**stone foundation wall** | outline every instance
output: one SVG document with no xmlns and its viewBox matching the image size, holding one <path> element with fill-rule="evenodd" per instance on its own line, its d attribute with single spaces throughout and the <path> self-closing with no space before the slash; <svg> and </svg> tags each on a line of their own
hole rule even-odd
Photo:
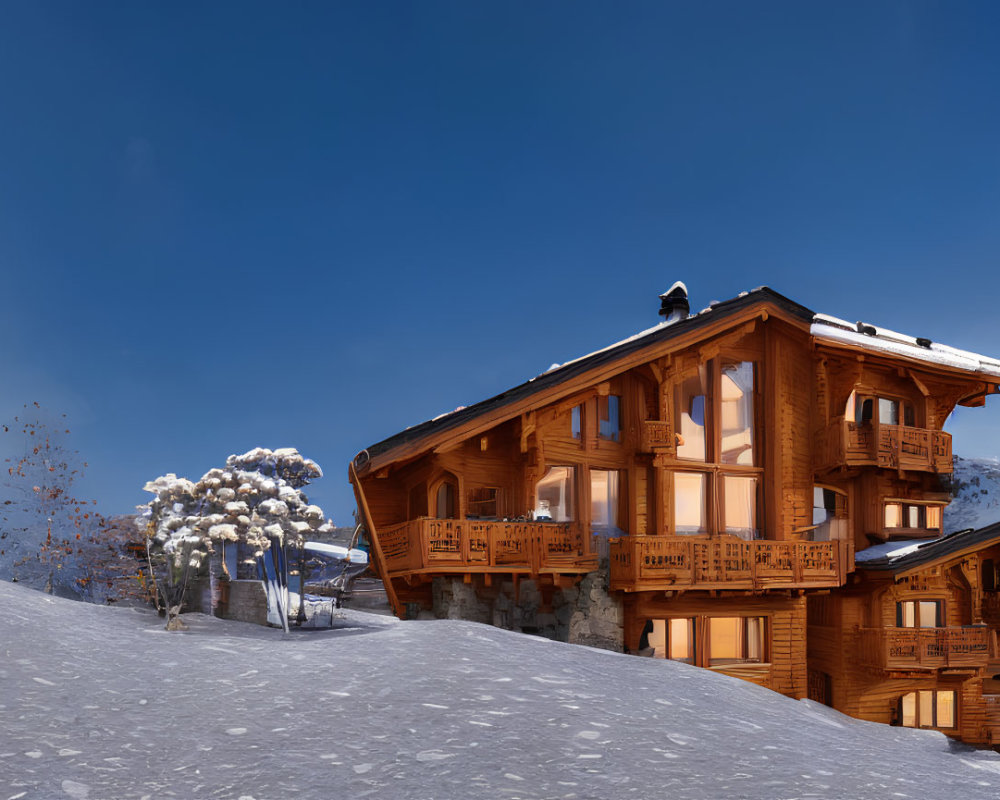
<svg viewBox="0 0 1000 800">
<path fill-rule="evenodd" d="M 607 593 L 607 568 L 586 575 L 576 586 L 561 588 L 542 585 L 531 579 L 519 580 L 516 592 L 512 579 L 487 587 L 480 581 L 466 583 L 460 578 L 435 578 L 433 584 L 433 612 L 411 609 L 410 618 L 459 619 L 483 623 L 506 629 L 539 635 L 553 640 L 584 645 L 620 652 L 624 650 L 623 613 L 621 600 Z"/>
<path fill-rule="evenodd" d="M 267 601 L 263 583 L 259 580 L 233 580 L 228 582 L 228 601 L 225 607 L 224 618 L 261 625 L 267 625 Z"/>
</svg>

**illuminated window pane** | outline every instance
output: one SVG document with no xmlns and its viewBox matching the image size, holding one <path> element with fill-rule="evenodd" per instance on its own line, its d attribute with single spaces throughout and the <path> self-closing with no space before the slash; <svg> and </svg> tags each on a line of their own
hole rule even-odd
<svg viewBox="0 0 1000 800">
<path fill-rule="evenodd" d="M 902 719 L 901 720 L 903 726 L 908 727 L 916 727 L 917 723 L 916 714 L 916 697 L 915 693 L 908 693 L 901 698 Z"/>
<path fill-rule="evenodd" d="M 707 370 L 704 366 L 699 369 L 699 374 L 684 381 L 678 388 L 678 433 L 677 458 L 706 461 L 706 424 Z"/>
<path fill-rule="evenodd" d="M 955 715 L 955 692 L 951 691 L 940 691 L 936 693 L 936 727 L 943 728 L 952 728 L 956 726 Z"/>
<path fill-rule="evenodd" d="M 725 515 L 724 522 L 726 532 L 744 539 L 755 539 L 757 529 L 756 516 L 757 479 L 753 477 L 732 476 L 728 475 L 724 478 Z"/>
<path fill-rule="evenodd" d="M 754 417 L 753 399 L 754 379 L 754 364 L 750 362 L 742 362 L 737 365 L 725 365 L 721 371 L 721 444 L 720 463 L 754 465 L 753 443 L 754 431 L 753 427 Z"/>
<path fill-rule="evenodd" d="M 674 529 L 677 534 L 694 534 L 707 532 L 707 475 L 703 473 L 673 472 L 674 492 Z"/>
<path fill-rule="evenodd" d="M 668 621 L 669 629 L 668 639 L 669 645 L 669 651 L 668 658 L 689 663 L 694 663 L 694 619 L 690 618 L 672 619 Z"/>
<path fill-rule="evenodd" d="M 942 511 L 941 506 L 930 506 L 926 508 L 926 527 L 929 529 L 941 529 Z"/>
<path fill-rule="evenodd" d="M 712 664 L 736 662 L 741 656 L 740 640 L 741 624 L 741 619 L 734 617 L 728 618 L 716 617 L 709 620 L 710 632 L 710 655 Z"/>
<path fill-rule="evenodd" d="M 605 533 L 609 532 L 614 533 L 619 531 L 617 525 L 618 517 L 620 476 L 618 471 L 590 469 L 591 497 L 591 524 L 592 528 Z"/>
<path fill-rule="evenodd" d="M 906 526 L 910 528 L 922 528 L 920 517 L 921 507 L 913 505 L 904 506 L 906 513 Z"/>
<path fill-rule="evenodd" d="M 897 609 L 897 626 L 902 627 L 911 628 L 916 627 L 916 603 L 912 601 L 905 601 L 898 604 Z"/>
<path fill-rule="evenodd" d="M 845 419 L 850 420 L 855 419 L 855 409 L 857 396 L 856 391 L 852 391 L 848 398 L 845 408 Z"/>
<path fill-rule="evenodd" d="M 709 628 L 709 653 L 710 665 L 720 665 L 742 663 L 756 663 L 763 660 L 764 648 L 764 619 L 760 617 L 747 618 L 741 617 L 713 617 L 708 620 Z"/>
<path fill-rule="evenodd" d="M 887 528 L 897 528 L 902 526 L 902 512 L 901 505 L 897 503 L 888 503 L 885 505 L 884 518 L 884 526 Z"/>
<path fill-rule="evenodd" d="M 929 628 L 938 627 L 940 606 L 939 601 L 920 601 L 919 605 L 920 627 Z"/>
<path fill-rule="evenodd" d="M 933 727 L 934 713 L 935 704 L 933 691 L 918 691 L 918 705 L 919 727 Z"/>
<path fill-rule="evenodd" d="M 536 499 L 535 518 L 540 520 L 565 521 L 572 521 L 574 517 L 575 502 L 574 497 L 575 471 L 573 467 L 555 466 L 548 468 L 546 475 L 536 483 Z"/>
</svg>

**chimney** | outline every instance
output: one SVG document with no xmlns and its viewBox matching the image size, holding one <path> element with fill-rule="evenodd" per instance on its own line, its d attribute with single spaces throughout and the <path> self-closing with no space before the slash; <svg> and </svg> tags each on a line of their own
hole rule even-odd
<svg viewBox="0 0 1000 800">
<path fill-rule="evenodd" d="M 688 298 L 687 288 L 683 282 L 677 281 L 665 292 L 659 295 L 661 302 L 660 315 L 665 317 L 665 322 L 670 323 L 682 320 L 688 316 L 690 308 Z"/>
</svg>

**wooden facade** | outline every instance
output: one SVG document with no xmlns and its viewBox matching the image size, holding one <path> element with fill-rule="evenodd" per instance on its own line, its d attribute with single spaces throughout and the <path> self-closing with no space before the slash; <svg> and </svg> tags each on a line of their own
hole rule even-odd
<svg viewBox="0 0 1000 800">
<path fill-rule="evenodd" d="M 934 727 L 977 743 L 1000 736 L 1000 701 L 991 693 L 1000 602 L 975 592 L 968 566 L 936 566 L 934 575 L 901 577 L 857 556 L 876 544 L 939 538 L 947 495 L 940 478 L 951 472 L 951 437 L 940 429 L 956 404 L 979 406 L 1000 382 L 1000 362 L 951 350 L 943 358 L 932 343 L 823 317 L 765 288 L 688 316 L 685 289 L 676 287 L 661 297 L 666 322 L 624 342 L 555 369 L 494 398 L 404 431 L 359 453 L 349 469 L 362 517 L 372 536 L 374 562 L 401 617 L 434 607 L 436 580 L 460 581 L 485 603 L 529 580 L 550 607 L 554 596 L 599 571 L 620 623 L 617 647 L 628 652 L 677 659 L 756 682 L 794 697 L 813 697 L 861 718 Z M 897 625 L 896 613 L 921 616 L 933 608 L 945 615 L 933 625 Z"/>
</svg>

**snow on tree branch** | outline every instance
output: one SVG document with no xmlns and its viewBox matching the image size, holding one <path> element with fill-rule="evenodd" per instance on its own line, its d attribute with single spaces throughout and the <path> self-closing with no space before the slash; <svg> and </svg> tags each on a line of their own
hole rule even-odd
<svg viewBox="0 0 1000 800">
<path fill-rule="evenodd" d="M 323 474 L 319 466 L 292 447 L 273 450 L 258 447 L 243 454 L 229 456 L 225 467 L 211 469 L 196 483 L 170 473 L 147 483 L 143 488 L 154 495 L 152 502 L 140 507 L 140 526 L 146 531 L 151 552 L 161 562 L 159 586 L 170 616 L 169 628 L 179 614 L 190 577 L 199 570 L 218 542 L 227 541 L 246 544 L 250 559 L 260 559 L 271 546 L 300 545 L 306 535 L 314 531 L 329 532 L 333 527 L 318 506 L 311 505 L 301 488 Z"/>
</svg>

